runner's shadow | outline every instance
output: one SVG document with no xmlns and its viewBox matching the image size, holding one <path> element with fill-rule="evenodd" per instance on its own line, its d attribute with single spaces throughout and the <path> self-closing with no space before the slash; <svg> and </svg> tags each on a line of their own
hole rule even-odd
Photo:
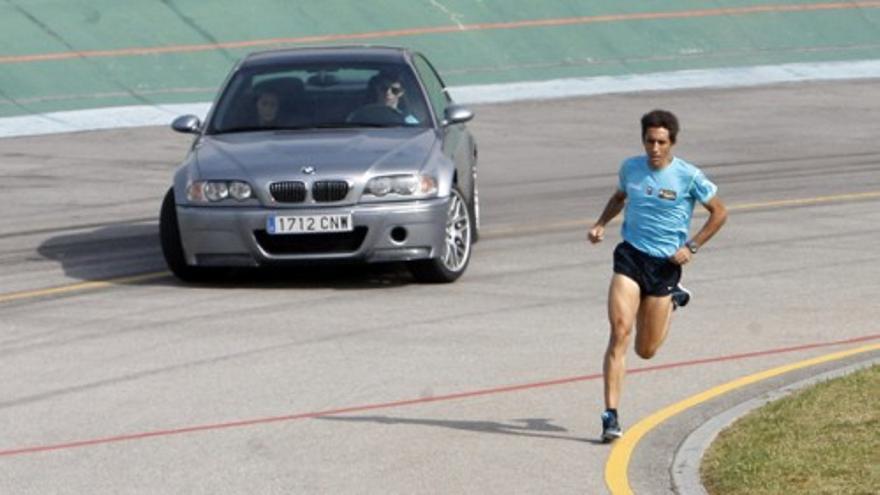
<svg viewBox="0 0 880 495">
<path fill-rule="evenodd" d="M 608 442 L 603 441 L 601 438 L 587 438 L 589 439 L 584 439 L 585 442 L 596 445 L 609 445 Z"/>
<path fill-rule="evenodd" d="M 408 425 L 440 427 L 473 432 L 510 435 L 527 437 L 584 442 L 592 440 L 561 434 L 568 431 L 566 428 L 551 424 L 552 419 L 538 418 L 515 419 L 508 423 L 489 421 L 440 420 L 404 418 L 385 416 L 323 416 L 315 419 L 332 421 L 351 422 L 368 422 L 387 425 Z"/>
</svg>

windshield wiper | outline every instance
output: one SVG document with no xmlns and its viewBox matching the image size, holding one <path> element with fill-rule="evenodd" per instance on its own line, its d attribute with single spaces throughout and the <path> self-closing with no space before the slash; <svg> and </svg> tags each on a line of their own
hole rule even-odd
<svg viewBox="0 0 880 495">
<path fill-rule="evenodd" d="M 358 123 L 338 122 L 330 122 L 328 123 L 324 123 L 316 124 L 311 127 L 318 129 L 332 129 L 355 128 L 362 126 Z"/>
<path fill-rule="evenodd" d="M 383 128 L 400 127 L 400 124 L 392 123 L 387 123 L 367 122 L 357 121 L 343 124 L 328 124 L 329 127 L 352 128 L 360 128 L 364 127 L 373 128 Z"/>
<path fill-rule="evenodd" d="M 245 132 L 277 131 L 303 130 L 312 128 L 312 126 L 246 126 L 242 127 L 238 127 L 218 130 L 212 134 L 240 133 Z"/>
<path fill-rule="evenodd" d="M 280 131 L 294 131 L 314 129 L 341 129 L 364 128 L 382 128 L 403 127 L 399 124 L 388 124 L 365 122 L 333 122 L 312 125 L 294 126 L 274 126 L 270 127 L 260 126 L 248 126 L 217 130 L 211 134 L 225 134 L 249 132 Z"/>
<path fill-rule="evenodd" d="M 274 127 L 254 126 L 244 126 L 242 127 L 236 127 L 225 129 L 220 129 L 212 133 L 214 134 L 241 133 L 246 132 L 252 132 L 267 131 L 278 130 Z"/>
</svg>

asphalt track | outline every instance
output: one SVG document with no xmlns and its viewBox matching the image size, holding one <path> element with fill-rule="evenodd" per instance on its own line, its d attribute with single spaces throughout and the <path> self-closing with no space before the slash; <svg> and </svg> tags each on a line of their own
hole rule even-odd
<svg viewBox="0 0 880 495">
<path fill-rule="evenodd" d="M 0 219 L 0 405 L 0 493 L 605 493 L 610 447 L 597 443 L 601 405 L 601 359 L 607 335 L 604 305 L 616 228 L 600 246 L 587 246 L 584 232 L 613 191 L 619 159 L 639 152 L 637 120 L 644 111 L 661 106 L 677 111 L 684 125 L 677 153 L 704 167 L 731 208 L 730 222 L 686 270 L 685 282 L 696 293 L 693 303 L 675 316 L 671 335 L 657 357 L 647 363 L 632 355 L 621 411 L 625 429 L 685 399 L 762 371 L 880 342 L 876 245 L 880 221 L 880 146 L 877 139 L 880 91 L 875 81 L 780 85 L 760 88 L 619 95 L 478 107 L 473 127 L 481 146 L 480 175 L 484 233 L 465 278 L 450 286 L 417 286 L 395 267 L 252 274 L 206 286 L 184 286 L 165 274 L 157 239 L 156 213 L 174 167 L 189 141 L 164 127 L 2 139 L 4 214 Z M 670 461 L 683 438 L 712 415 L 772 388 L 879 354 L 869 351 L 778 375 L 695 404 L 649 428 L 634 447 L 623 475 L 636 493 L 668 493 Z"/>
</svg>

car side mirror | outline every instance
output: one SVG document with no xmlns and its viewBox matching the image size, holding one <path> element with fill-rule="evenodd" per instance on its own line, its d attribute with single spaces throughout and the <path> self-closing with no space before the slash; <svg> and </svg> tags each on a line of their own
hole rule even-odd
<svg viewBox="0 0 880 495">
<path fill-rule="evenodd" d="M 474 118 L 474 113 L 466 107 L 458 105 L 450 105 L 445 109 L 444 115 L 443 126 L 466 123 L 467 122 Z"/>
<path fill-rule="evenodd" d="M 175 118 L 171 125 L 172 129 L 178 132 L 185 133 L 197 134 L 200 132 L 201 122 L 197 116 L 193 115 L 186 115 Z"/>
</svg>

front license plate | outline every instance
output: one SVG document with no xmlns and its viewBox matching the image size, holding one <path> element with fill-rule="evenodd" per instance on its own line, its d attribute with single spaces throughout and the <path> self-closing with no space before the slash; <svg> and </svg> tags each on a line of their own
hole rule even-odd
<svg viewBox="0 0 880 495">
<path fill-rule="evenodd" d="M 266 227 L 269 234 L 288 234 L 311 233 L 344 232 L 348 232 L 353 230 L 352 219 L 352 214 L 335 214 L 331 215 L 313 215 L 291 216 L 280 216 L 272 215 L 267 218 L 267 223 Z"/>
</svg>

